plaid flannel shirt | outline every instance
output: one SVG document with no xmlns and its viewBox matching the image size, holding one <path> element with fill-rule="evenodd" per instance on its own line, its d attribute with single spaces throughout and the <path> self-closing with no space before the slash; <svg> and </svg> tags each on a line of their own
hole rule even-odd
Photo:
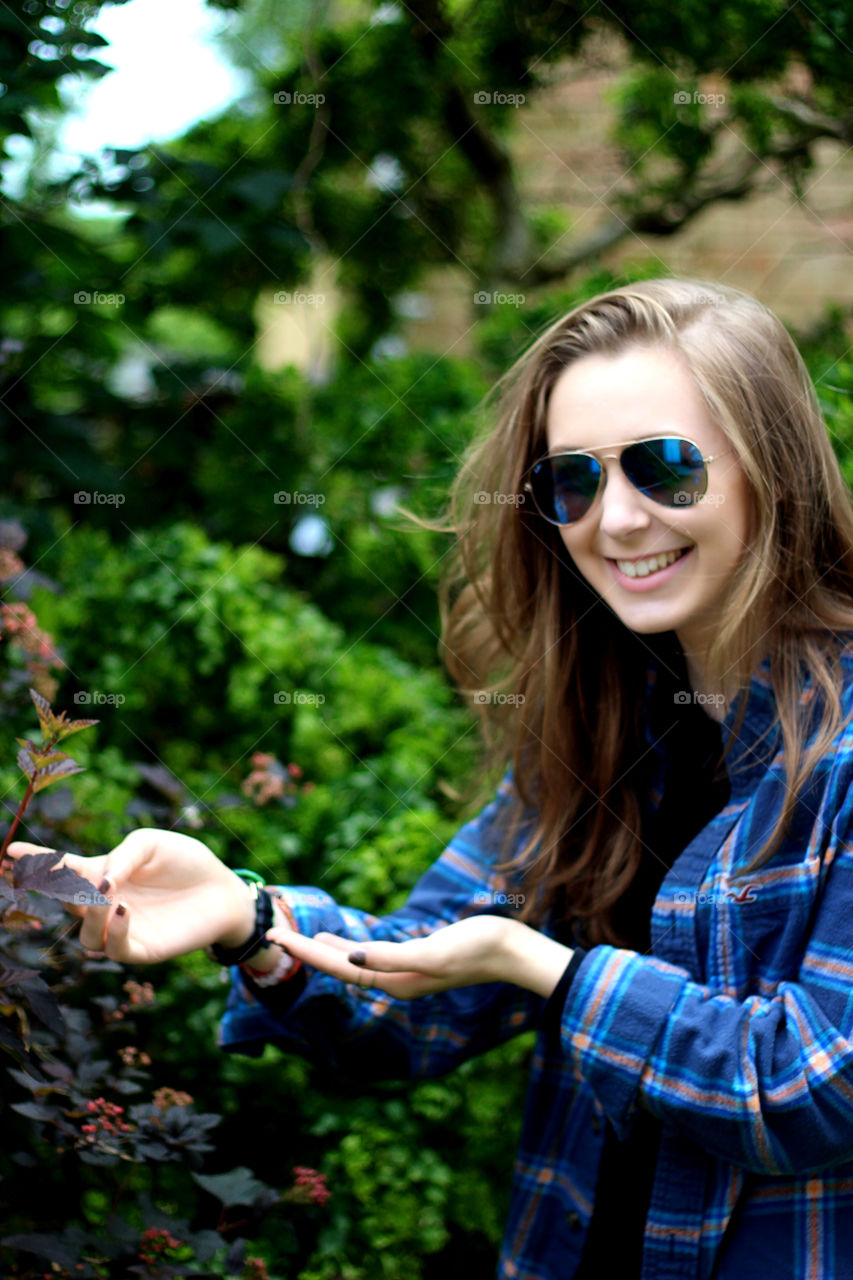
<svg viewBox="0 0 853 1280">
<path fill-rule="evenodd" d="M 754 1280 L 755 1275 L 815 1280 L 853 1280 L 853 726 L 844 726 L 801 793 L 787 837 L 770 861 L 750 875 L 743 874 L 779 812 L 785 788 L 781 738 L 766 661 L 750 682 L 745 719 L 726 763 L 732 787 L 729 802 L 684 849 L 663 881 L 653 908 L 651 955 L 600 945 L 587 951 L 568 990 L 558 1035 L 538 1034 L 515 1169 L 509 1215 L 497 1271 L 500 1280 L 569 1280 L 580 1258 L 592 1209 L 606 1119 L 624 1137 L 639 1106 L 661 1119 L 662 1133 L 643 1247 L 643 1280 Z M 248 994 L 236 971 L 220 1035 L 223 1048 L 257 1055 L 266 1041 L 366 1077 L 431 1076 L 538 1024 L 545 1001 L 513 984 L 483 984 L 401 1002 L 377 990 L 362 991 L 311 968 L 304 989 L 288 1011 L 277 1017 Z M 357 940 L 399 940 L 425 934 L 490 904 L 508 885 L 494 872 L 491 826 L 513 794 L 509 773 L 491 804 L 463 827 L 399 910 L 382 918 L 338 905 L 317 887 L 288 887 L 283 891 L 302 932 L 326 930 Z M 645 734 L 663 773 L 667 739 L 655 731 L 654 664 L 650 665 Z M 853 648 L 842 656 L 844 718 L 853 711 Z M 743 693 L 727 714 L 724 730 L 735 720 Z M 804 683 L 801 700 L 806 709 L 813 690 Z"/>
</svg>

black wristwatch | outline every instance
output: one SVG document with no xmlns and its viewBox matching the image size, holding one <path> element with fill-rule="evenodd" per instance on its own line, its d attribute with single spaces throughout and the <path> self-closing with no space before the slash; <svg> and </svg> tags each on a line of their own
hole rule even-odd
<svg viewBox="0 0 853 1280">
<path fill-rule="evenodd" d="M 210 946 L 209 951 L 213 958 L 223 966 L 228 967 L 245 962 L 266 944 L 266 934 L 273 924 L 273 906 L 272 897 L 263 886 L 261 877 L 256 873 L 239 870 L 235 873 L 248 884 L 255 897 L 256 909 L 254 930 L 244 943 L 234 948 L 226 948 L 217 943 Z"/>
</svg>

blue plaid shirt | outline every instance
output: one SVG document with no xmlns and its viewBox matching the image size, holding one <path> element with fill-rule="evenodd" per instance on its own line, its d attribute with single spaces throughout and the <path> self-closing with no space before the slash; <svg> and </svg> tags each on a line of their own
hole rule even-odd
<svg viewBox="0 0 853 1280">
<path fill-rule="evenodd" d="M 640 1106 L 659 1118 L 663 1126 L 643 1246 L 643 1280 L 751 1280 L 766 1276 L 818 1280 L 853 1280 L 853 725 L 842 729 L 801 792 L 788 835 L 771 860 L 749 876 L 742 873 L 772 827 L 785 791 L 781 737 L 766 661 L 751 680 L 744 722 L 725 762 L 732 788 L 728 803 L 684 849 L 663 881 L 653 908 L 651 955 L 599 944 L 585 954 L 567 992 L 558 1035 L 539 1032 L 533 1058 L 528 1099 L 515 1167 L 510 1210 L 497 1273 L 501 1280 L 570 1280 L 580 1258 L 591 1214 L 606 1121 L 624 1138 Z M 276 1016 L 247 992 L 236 970 L 220 1036 L 225 1049 L 258 1054 L 266 1041 L 371 1078 L 436 1075 L 539 1023 L 545 1001 L 513 984 L 484 984 L 402 1002 L 376 990 L 363 991 L 310 968 L 304 989 L 287 1013 Z M 400 910 L 381 918 L 339 905 L 318 888 L 288 887 L 283 892 L 304 934 L 329 931 L 357 940 L 397 940 L 422 935 L 493 903 L 508 886 L 493 870 L 496 841 L 489 830 L 513 795 L 508 774 L 491 804 L 461 829 Z M 645 734 L 664 774 L 667 739 L 656 734 L 651 665 Z M 844 718 L 853 713 L 853 648 L 842 657 Z M 727 714 L 724 731 L 737 717 L 742 693 Z M 814 691 L 803 685 L 804 709 Z"/>
</svg>

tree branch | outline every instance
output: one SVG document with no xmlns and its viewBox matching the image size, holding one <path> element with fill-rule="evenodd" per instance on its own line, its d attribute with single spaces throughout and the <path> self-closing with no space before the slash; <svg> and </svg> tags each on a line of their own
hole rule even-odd
<svg viewBox="0 0 853 1280">
<path fill-rule="evenodd" d="M 792 102 L 791 107 L 803 108 L 809 115 L 808 120 L 795 116 L 809 131 L 778 140 L 760 155 L 749 151 L 733 164 L 699 175 L 693 185 L 683 187 L 679 192 L 632 210 L 626 208 L 624 214 L 611 212 L 609 218 L 587 237 L 575 245 L 558 262 L 537 264 L 507 277 L 509 281 L 530 287 L 563 278 L 633 234 L 672 235 L 707 207 L 720 200 L 740 200 L 751 194 L 757 187 L 761 171 L 769 160 L 789 160 L 799 156 L 807 157 L 812 143 L 819 137 L 843 138 L 844 123 L 811 112 L 801 104 Z"/>
<path fill-rule="evenodd" d="M 432 83 L 441 87 L 440 107 L 445 127 L 456 145 L 476 172 L 492 203 L 497 216 L 498 228 L 491 254 L 490 270 L 498 279 L 519 272 L 530 257 L 532 239 L 516 185 L 511 158 L 494 132 L 488 128 L 482 113 L 474 111 L 473 94 L 469 89 L 463 89 L 452 76 L 435 74 Z M 443 48 L 453 36 L 453 31 L 442 10 L 438 0 L 410 0 L 405 9 L 412 23 L 413 35 L 427 63 L 435 70 Z"/>
</svg>

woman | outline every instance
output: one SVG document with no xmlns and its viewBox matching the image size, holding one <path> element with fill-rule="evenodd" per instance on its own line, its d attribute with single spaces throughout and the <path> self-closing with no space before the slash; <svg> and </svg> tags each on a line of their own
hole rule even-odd
<svg viewBox="0 0 853 1280">
<path fill-rule="evenodd" d="M 444 652 L 450 672 L 482 712 L 493 761 L 510 764 L 494 800 L 460 831 L 399 911 L 380 919 L 336 904 L 318 888 L 257 889 L 220 863 L 198 840 L 172 832 L 136 830 L 106 857 L 65 859 L 109 896 L 109 905 L 81 909 L 83 943 L 135 964 L 160 960 L 210 943 L 235 974 L 221 1037 L 226 1048 L 257 1054 L 267 1040 L 369 1077 L 435 1074 L 525 1029 L 540 1028 L 498 1276 L 534 1280 L 605 1275 L 742 1280 L 752 1276 L 853 1277 L 853 853 L 853 513 L 806 371 L 782 324 L 754 300 L 731 289 L 690 281 L 654 280 L 614 290 L 580 306 L 549 328 L 506 378 L 497 423 L 468 455 L 453 495 L 458 562 L 444 589 Z"/>
</svg>

